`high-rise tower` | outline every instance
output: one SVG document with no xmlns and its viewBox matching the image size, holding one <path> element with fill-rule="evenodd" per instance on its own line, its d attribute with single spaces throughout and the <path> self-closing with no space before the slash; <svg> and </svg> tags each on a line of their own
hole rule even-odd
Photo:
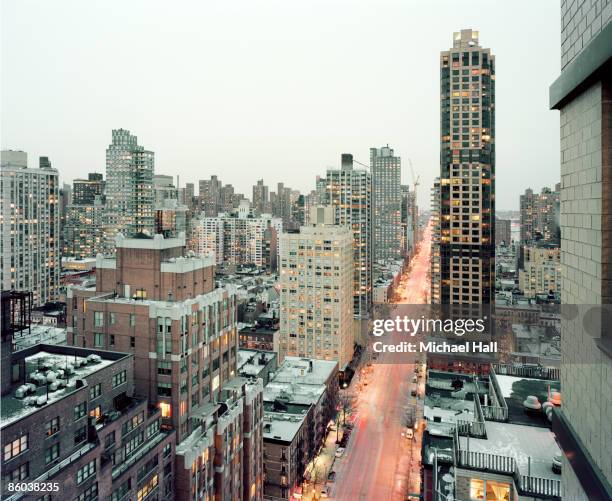
<svg viewBox="0 0 612 501">
<path fill-rule="evenodd" d="M 341 161 L 341 169 L 327 169 L 326 185 L 326 203 L 335 206 L 336 224 L 349 226 L 353 233 L 353 251 L 354 273 L 353 293 L 354 315 L 357 319 L 368 319 L 372 301 L 372 241 L 371 218 L 371 173 L 365 169 L 357 169 L 353 167 L 353 155 L 343 153 Z M 317 184 L 324 182 L 320 179 Z"/>
<path fill-rule="evenodd" d="M 132 235 L 144 233 L 152 236 L 154 232 L 154 219 L 153 208 L 154 196 L 153 185 L 154 163 L 154 153 L 138 145 L 136 136 L 131 135 L 129 131 L 122 129 L 112 130 L 112 142 L 106 150 L 106 167 L 107 171 L 106 190 L 106 199 L 107 203 L 104 226 L 105 246 L 106 250 L 113 250 L 115 238 L 118 232 L 122 232 Z"/>
<path fill-rule="evenodd" d="M 372 179 L 372 217 L 374 261 L 395 260 L 402 258 L 402 238 L 401 215 L 402 196 L 401 191 L 401 162 L 400 157 L 394 156 L 394 150 L 388 146 L 370 149 L 370 164 Z"/>
<path fill-rule="evenodd" d="M 490 303 L 493 299 L 494 278 L 495 150 L 495 60 L 490 50 L 479 46 L 478 32 L 469 29 L 454 33 L 453 48 L 441 53 L 440 61 L 441 73 L 441 136 L 439 206 L 439 229 L 435 239 L 439 244 L 439 271 L 432 272 L 432 282 L 439 286 L 439 297 L 432 296 L 433 301 L 445 304 Z"/>
</svg>

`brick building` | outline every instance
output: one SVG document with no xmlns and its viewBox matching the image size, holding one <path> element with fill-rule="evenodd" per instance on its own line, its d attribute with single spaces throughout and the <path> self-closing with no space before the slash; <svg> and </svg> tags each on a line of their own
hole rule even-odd
<svg viewBox="0 0 612 501">
<path fill-rule="evenodd" d="M 234 289 L 230 286 L 214 289 L 214 264 L 211 259 L 194 255 L 186 250 L 184 233 L 175 238 L 164 238 L 161 234 L 151 238 L 126 238 L 119 234 L 116 240 L 116 255 L 98 256 L 96 268 L 96 288 L 74 287 L 68 293 L 68 342 L 78 346 L 120 350 L 134 354 L 134 391 L 160 410 L 163 425 L 175 430 L 178 450 L 175 488 L 178 500 L 197 491 L 204 500 L 207 495 L 222 500 L 260 500 L 263 484 L 261 454 L 253 452 L 261 449 L 261 419 L 253 418 L 262 410 L 254 403 L 262 399 L 256 381 L 250 382 L 236 376 L 236 361 L 238 342 L 236 323 L 237 310 Z M 243 498 L 243 478 L 255 486 Z M 194 447 L 200 451 L 198 462 L 193 454 Z M 201 439 L 210 446 L 201 446 Z"/>
<path fill-rule="evenodd" d="M 2 462 L 2 499 L 122 499 L 131 496 L 140 499 L 153 492 L 162 500 L 173 500 L 173 453 L 175 436 L 162 426 L 160 409 L 150 407 L 145 400 L 134 395 L 133 372 L 133 354 L 51 345 L 39 344 L 11 354 L 11 391 L 2 396 L 1 432 Z M 42 497 L 14 490 L 16 483 L 57 484 L 58 490 Z"/>
</svg>

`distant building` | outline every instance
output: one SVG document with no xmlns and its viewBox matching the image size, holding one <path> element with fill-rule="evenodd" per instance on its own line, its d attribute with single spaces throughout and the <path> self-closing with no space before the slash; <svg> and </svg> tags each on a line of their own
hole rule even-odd
<svg viewBox="0 0 612 501">
<path fill-rule="evenodd" d="M 105 182 L 104 182 L 102 173 L 89 173 L 87 179 L 76 179 L 73 181 L 72 196 L 72 205 L 94 205 L 97 197 L 103 197 L 105 190 Z"/>
<path fill-rule="evenodd" d="M 41 156 L 39 168 L 28 168 L 26 153 L 21 151 L 2 150 L 0 173 L 2 197 L 2 235 L 0 239 L 0 282 L 3 290 L 32 291 L 35 306 L 59 299 L 60 277 L 60 208 L 58 171 L 52 168 L 48 158 Z"/>
<path fill-rule="evenodd" d="M 253 186 L 252 201 L 255 215 L 258 215 L 271 212 L 269 200 L 269 187 L 265 185 L 263 179 L 257 181 L 257 184 Z"/>
<path fill-rule="evenodd" d="M 496 246 L 504 244 L 506 245 L 510 245 L 512 241 L 511 234 L 511 220 L 507 219 L 502 219 L 496 218 L 495 235 L 495 244 Z"/>
<path fill-rule="evenodd" d="M 105 249 L 112 252 L 114 247 L 115 238 L 119 232 L 129 235 L 146 234 L 150 236 L 154 234 L 154 215 L 153 211 L 154 203 L 153 177 L 154 173 L 154 152 L 146 150 L 137 143 L 137 137 L 132 135 L 126 129 L 112 130 L 112 141 L 106 151 L 106 198 L 105 221 L 104 225 Z"/>
<path fill-rule="evenodd" d="M 281 236 L 280 289 L 280 323 L 279 360 L 283 361 L 286 356 L 296 356 L 337 361 L 342 370 L 352 358 L 354 343 L 352 310 L 353 246 L 353 236 L 350 228 L 335 224 L 333 207 L 316 207 L 311 216 L 312 226 L 302 227 L 299 232 L 285 233 Z"/>
<path fill-rule="evenodd" d="M 541 246 L 523 246 L 523 266 L 519 271 L 518 275 L 519 283 L 519 289 L 524 293 L 526 297 L 534 297 L 537 295 L 560 295 L 561 289 L 561 260 L 560 262 L 561 249 L 558 247 L 539 245 Z"/>
<path fill-rule="evenodd" d="M 352 154 L 341 154 L 341 169 L 328 169 L 326 179 L 318 178 L 317 183 L 317 192 L 325 200 L 325 204 L 335 206 L 335 223 L 351 227 L 353 234 L 353 259 L 354 263 L 353 296 L 353 308 L 355 319 L 365 319 L 369 318 L 372 302 L 372 272 L 373 258 L 371 213 L 372 205 L 372 179 L 369 171 L 361 168 L 354 168 Z M 325 195 L 321 192 L 325 186 Z"/>
<path fill-rule="evenodd" d="M 246 214 L 221 214 L 216 217 L 203 217 L 193 222 L 193 238 L 192 249 L 198 253 L 214 257 L 216 265 L 233 266 L 245 264 L 252 264 L 274 270 L 277 260 L 277 239 L 283 228 L 281 219 L 265 214 L 255 217 L 251 217 Z"/>
<path fill-rule="evenodd" d="M 534 193 L 531 188 L 527 189 L 524 194 L 520 196 L 520 234 L 521 244 L 529 244 L 538 241 L 559 245 L 560 238 L 559 231 L 560 184 L 558 182 L 554 190 L 546 187 L 542 188 L 541 193 Z"/>
<path fill-rule="evenodd" d="M 402 247 L 402 238 L 401 215 L 402 204 L 401 183 L 401 162 L 400 157 L 394 156 L 394 150 L 388 146 L 370 149 L 370 169 L 372 177 L 372 220 L 374 257 L 374 261 L 382 261 L 399 259 L 403 256 Z"/>
</svg>

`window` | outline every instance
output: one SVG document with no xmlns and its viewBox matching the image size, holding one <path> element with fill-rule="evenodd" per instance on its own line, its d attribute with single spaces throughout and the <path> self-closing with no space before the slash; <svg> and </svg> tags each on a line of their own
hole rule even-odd
<svg viewBox="0 0 612 501">
<path fill-rule="evenodd" d="M 164 458 L 168 457 L 171 453 L 172 449 L 172 445 L 169 443 L 164 446 L 162 454 Z"/>
<path fill-rule="evenodd" d="M 144 412 L 141 412 L 133 417 L 122 425 L 122 437 L 133 430 L 137 427 L 144 422 Z"/>
<path fill-rule="evenodd" d="M 157 390 L 158 396 L 170 397 L 172 394 L 172 384 L 170 383 L 158 383 Z"/>
<path fill-rule="evenodd" d="M 160 407 L 162 418 L 170 418 L 172 414 L 171 405 L 170 403 L 166 402 L 160 402 Z M 158 388 L 158 394 L 159 392 L 159 386 Z"/>
<path fill-rule="evenodd" d="M 110 325 L 114 325 L 116 322 L 116 314 L 111 312 L 109 315 L 110 319 L 109 318 L 110 324 Z"/>
<path fill-rule="evenodd" d="M 86 426 L 82 426 L 82 427 L 76 430 L 74 434 L 74 444 L 75 446 L 81 443 L 86 440 L 87 436 L 87 428 Z"/>
<path fill-rule="evenodd" d="M 4 461 L 8 461 L 28 449 L 28 435 L 26 434 L 16 439 L 9 443 L 4 446 Z"/>
<path fill-rule="evenodd" d="M 474 479 L 470 479 L 470 500 L 479 501 L 505 501 L 510 499 L 510 484 L 508 483 L 501 482 L 490 480 Z"/>
<path fill-rule="evenodd" d="M 156 474 L 140 489 L 137 492 L 137 501 L 142 501 L 157 487 L 158 483 L 158 475 Z"/>
<path fill-rule="evenodd" d="M 52 419 L 45 424 L 45 426 L 46 436 L 49 437 L 53 435 L 59 431 L 60 427 L 60 423 L 59 416 Z"/>
<path fill-rule="evenodd" d="M 103 312 L 96 311 L 95 313 L 94 311 L 94 326 L 97 327 L 103 327 L 104 325 L 104 316 Z"/>
<path fill-rule="evenodd" d="M 94 418 L 96 422 L 101 418 L 102 414 L 101 406 L 98 405 L 89 412 L 89 416 Z"/>
<path fill-rule="evenodd" d="M 75 497 L 75 501 L 93 501 L 97 500 L 98 492 L 98 486 L 97 482 L 93 484 L 82 493 L 76 498 Z"/>
<path fill-rule="evenodd" d="M 130 337 L 130 346 L 131 348 L 135 348 L 135 337 L 131 336 L 133 337 Z"/>
<path fill-rule="evenodd" d="M 45 464 L 48 464 L 53 461 L 59 457 L 60 449 L 60 445 L 59 443 L 55 443 L 50 447 L 46 449 L 45 454 Z"/>
<path fill-rule="evenodd" d="M 89 396 L 92 400 L 99 397 L 101 394 L 101 383 L 98 383 L 90 388 L 89 392 Z"/>
<path fill-rule="evenodd" d="M 160 421 L 161 420 L 157 419 L 147 426 L 147 438 L 149 438 L 157 434 L 160 428 Z"/>
<path fill-rule="evenodd" d="M 110 346 L 114 346 L 115 344 L 115 335 L 110 335 L 109 338 L 109 344 Z"/>
<path fill-rule="evenodd" d="M 135 326 L 136 324 L 136 315 L 132 313 L 129 316 L 130 322 L 130 326 Z"/>
<path fill-rule="evenodd" d="M 172 373 L 172 362 L 158 361 L 157 366 L 157 371 L 158 375 L 171 375 Z"/>
<path fill-rule="evenodd" d="M 131 479 L 127 479 L 119 488 L 112 492 L 111 497 L 111 501 L 118 501 L 121 499 L 130 491 L 131 487 Z"/>
<path fill-rule="evenodd" d="M 9 481 L 15 482 L 20 481 L 26 479 L 29 475 L 29 463 L 27 462 L 22 464 L 11 472 L 8 476 Z"/>
<path fill-rule="evenodd" d="M 81 484 L 88 478 L 95 474 L 96 470 L 96 461 L 95 459 L 85 465 L 77 471 L 76 480 L 77 484 Z"/>
<path fill-rule="evenodd" d="M 127 374 L 126 370 L 124 370 L 112 376 L 112 386 L 115 387 L 125 383 L 127 380 Z"/>
<path fill-rule="evenodd" d="M 94 347 L 98 347 L 99 348 L 104 347 L 104 334 L 102 333 L 94 333 Z"/>
<path fill-rule="evenodd" d="M 86 415 L 86 404 L 87 403 L 83 402 L 74 407 L 74 421 L 78 420 L 82 418 Z"/>
<path fill-rule="evenodd" d="M 111 447 L 115 445 L 115 431 L 111 431 L 105 438 L 105 449 L 111 448 Z"/>
</svg>

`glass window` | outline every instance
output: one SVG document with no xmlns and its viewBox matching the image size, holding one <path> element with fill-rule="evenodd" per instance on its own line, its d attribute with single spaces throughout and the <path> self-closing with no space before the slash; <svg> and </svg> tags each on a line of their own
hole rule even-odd
<svg viewBox="0 0 612 501">
<path fill-rule="evenodd" d="M 28 449 L 28 435 L 26 434 L 16 439 L 9 443 L 4 446 L 4 461 L 7 461 L 20 454 L 24 451 Z"/>
<path fill-rule="evenodd" d="M 49 437 L 53 435 L 59 431 L 60 427 L 60 421 L 59 416 L 52 419 L 45 424 L 45 426 L 46 436 Z"/>
<path fill-rule="evenodd" d="M 86 404 L 85 402 L 81 402 L 81 403 L 74 407 L 74 419 L 75 421 L 79 419 L 80 419 L 86 415 Z"/>
<path fill-rule="evenodd" d="M 45 464 L 48 464 L 53 461 L 59 457 L 60 449 L 60 445 L 59 443 L 55 443 L 50 447 L 46 449 L 45 454 Z"/>
<path fill-rule="evenodd" d="M 77 471 L 76 480 L 78 485 L 80 484 L 93 475 L 96 471 L 96 461 L 95 459 L 85 465 Z"/>
<path fill-rule="evenodd" d="M 95 313 L 94 311 L 94 326 L 96 327 L 100 327 L 104 326 L 104 316 L 103 312 L 96 311 Z"/>
</svg>

